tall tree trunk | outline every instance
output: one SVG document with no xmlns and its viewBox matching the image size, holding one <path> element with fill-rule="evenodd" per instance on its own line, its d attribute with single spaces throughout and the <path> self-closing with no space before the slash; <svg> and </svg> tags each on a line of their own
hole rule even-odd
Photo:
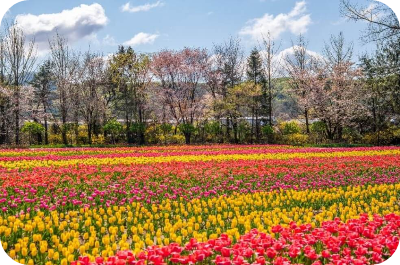
<svg viewBox="0 0 400 265">
<path fill-rule="evenodd" d="M 308 134 L 310 133 L 309 124 L 309 115 L 308 110 L 309 109 L 305 108 L 304 115 L 305 115 L 306 127 L 306 133 Z"/>
<path fill-rule="evenodd" d="M 185 139 L 185 143 L 188 145 L 190 145 L 191 141 L 191 133 L 190 132 L 186 132 L 184 133 Z"/>
<path fill-rule="evenodd" d="M 139 139 L 139 143 L 140 145 L 144 145 L 145 143 L 145 131 L 146 125 L 145 123 L 143 111 L 141 107 L 139 107 L 138 110 L 140 124 Z M 143 131 L 142 128 L 142 124 L 143 126 Z"/>
<path fill-rule="evenodd" d="M 374 123 L 373 121 L 373 131 L 376 132 L 377 132 L 378 127 L 377 124 L 377 118 L 376 109 L 375 102 L 375 98 L 373 98 L 372 101 L 372 105 L 373 119 Z"/>
<path fill-rule="evenodd" d="M 273 123 L 272 118 L 272 89 L 270 86 L 269 91 L 268 99 L 269 103 L 268 110 L 269 121 L 269 125 L 272 126 Z"/>
<path fill-rule="evenodd" d="M 229 117 L 226 117 L 226 135 L 225 137 L 228 142 L 230 141 L 230 130 L 231 132 L 230 128 L 231 130 L 230 126 L 230 122 L 231 122 Z"/>
<path fill-rule="evenodd" d="M 102 120 L 103 124 L 103 129 L 105 125 L 106 125 L 107 121 L 107 115 L 105 110 L 103 113 L 103 122 Z M 107 137 L 107 132 L 103 130 L 103 135 L 105 140 Z M 114 141 L 113 144 L 115 144 Z"/>
<path fill-rule="evenodd" d="M 45 140 L 45 145 L 48 145 L 49 144 L 48 135 L 48 123 L 46 113 L 47 115 L 47 109 L 46 104 L 42 104 L 44 105 L 44 115 L 45 113 L 44 120 L 44 126 L 45 132 L 44 136 Z"/>
<path fill-rule="evenodd" d="M 37 138 L 38 144 L 40 144 L 41 145 L 43 141 L 42 137 L 42 133 L 40 132 L 38 133 L 37 134 Z"/>
<path fill-rule="evenodd" d="M 91 119 L 90 117 L 87 125 L 88 141 L 89 145 L 93 144 L 92 143 L 92 122 L 89 120 Z"/>
<path fill-rule="evenodd" d="M 238 140 L 238 127 L 237 120 L 234 118 L 232 118 L 232 125 L 234 136 L 234 143 L 238 144 L 236 143 L 240 142 Z"/>
<path fill-rule="evenodd" d="M 128 116 L 128 114 L 126 111 L 125 121 L 126 127 L 126 131 L 127 143 L 129 144 L 133 144 L 133 140 L 132 133 L 130 128 L 131 124 Z"/>
<path fill-rule="evenodd" d="M 254 123 L 254 115 L 255 117 L 254 112 L 255 112 L 254 109 L 254 105 L 252 108 L 252 112 L 251 127 L 251 141 L 249 142 L 253 143 L 253 140 L 255 136 L 255 132 L 254 128 L 255 130 L 254 126 L 255 128 Z"/>
<path fill-rule="evenodd" d="M 255 112 L 255 116 L 256 124 L 255 122 L 256 130 L 256 143 L 258 143 L 260 138 L 260 132 L 258 115 L 258 111 L 257 108 Z"/>
<path fill-rule="evenodd" d="M 338 134 L 338 140 L 341 141 L 343 136 L 343 126 L 339 125 L 338 126 L 337 130 Z"/>
<path fill-rule="evenodd" d="M 67 133 L 66 126 L 67 120 L 66 115 L 66 111 L 63 106 L 62 111 L 62 115 L 61 113 L 62 117 L 61 116 L 62 120 L 62 140 L 64 145 L 68 145 Z"/>
<path fill-rule="evenodd" d="M 75 140 L 76 144 L 79 138 L 79 109 L 78 107 L 75 109 L 74 116 L 74 125 L 75 123 L 73 130 L 74 128 Z M 77 107 L 78 105 L 79 104 L 75 104 Z M 71 140 L 72 142 L 72 139 Z"/>
<path fill-rule="evenodd" d="M 326 123 L 326 127 L 327 137 L 329 140 L 333 140 L 334 136 L 334 131 L 332 127 L 330 120 L 328 123 L 324 122 Z"/>
<path fill-rule="evenodd" d="M 6 140 L 6 121 L 2 119 L 0 122 L 0 145 L 5 144 Z M 5 109 L 4 105 L 0 105 L 0 116 L 6 117 L 5 116 Z"/>
<path fill-rule="evenodd" d="M 42 134 L 43 133 L 39 132 L 34 135 L 36 135 L 36 139 L 38 144 L 42 144 L 43 139 L 42 138 Z M 32 120 L 37 123 L 40 123 L 39 120 L 38 120 L 35 118 Z"/>
<path fill-rule="evenodd" d="M 20 143 L 20 127 L 19 129 L 20 121 L 20 114 L 19 110 L 20 106 L 19 92 L 17 92 L 16 104 L 15 109 L 15 141 L 16 145 L 19 145 Z M 19 89 L 18 87 L 17 89 Z"/>
<path fill-rule="evenodd" d="M 49 144 L 48 133 L 48 124 L 47 117 L 44 118 L 45 135 L 45 145 L 48 145 Z"/>
</svg>

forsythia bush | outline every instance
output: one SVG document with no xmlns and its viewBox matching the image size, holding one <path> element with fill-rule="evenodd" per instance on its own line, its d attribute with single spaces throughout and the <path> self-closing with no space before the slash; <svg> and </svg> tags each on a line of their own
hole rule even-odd
<svg viewBox="0 0 400 265">
<path fill-rule="evenodd" d="M 283 140 L 286 144 L 297 145 L 303 145 L 307 143 L 308 143 L 308 135 L 303 134 L 299 133 L 295 133 L 293 134 L 285 135 L 283 136 Z"/>
</svg>

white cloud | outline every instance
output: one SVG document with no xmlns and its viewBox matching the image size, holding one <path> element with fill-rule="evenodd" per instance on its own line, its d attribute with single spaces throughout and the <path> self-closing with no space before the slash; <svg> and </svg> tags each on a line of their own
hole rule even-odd
<svg viewBox="0 0 400 265">
<path fill-rule="evenodd" d="M 17 23 L 28 38 L 34 38 L 40 50 L 41 49 L 48 49 L 48 39 L 54 36 L 56 32 L 68 39 L 69 42 L 74 42 L 83 38 L 87 38 L 91 39 L 96 36 L 96 32 L 105 27 L 108 21 L 108 19 L 103 8 L 100 4 L 95 3 L 91 5 L 87 5 L 83 4 L 70 10 L 64 10 L 59 13 L 45 14 L 37 15 L 27 14 L 17 15 L 15 19 Z"/>
<path fill-rule="evenodd" d="M 296 3 L 294 7 L 289 13 L 285 14 L 282 13 L 275 16 L 267 13 L 262 17 L 253 19 L 247 22 L 248 26 L 243 27 L 238 34 L 250 36 L 255 42 L 259 40 L 270 32 L 272 38 L 275 39 L 279 37 L 283 32 L 289 31 L 294 34 L 302 34 L 307 31 L 308 27 L 311 23 L 311 19 L 310 14 L 307 14 L 306 3 L 305 1 L 301 1 Z"/>
<path fill-rule="evenodd" d="M 124 45 L 131 46 L 135 46 L 143 44 L 153 44 L 154 42 L 159 36 L 158 34 L 152 34 L 141 32 L 137 34 L 133 37 L 133 38 L 123 43 Z"/>
<path fill-rule="evenodd" d="M 277 54 L 277 58 L 279 58 L 281 60 L 288 58 L 293 58 L 295 53 L 296 48 L 297 49 L 301 49 L 300 46 L 296 45 L 293 46 L 283 50 L 279 53 Z M 307 56 L 314 58 L 318 60 L 323 59 L 323 56 L 320 54 L 316 52 L 310 50 L 306 50 L 305 52 Z"/>
<path fill-rule="evenodd" d="M 114 38 L 114 37 L 111 36 L 107 34 L 103 39 L 102 43 L 105 45 L 110 46 L 116 46 L 117 44 Z"/>
<path fill-rule="evenodd" d="M 158 1 L 154 3 L 147 3 L 143 5 L 135 6 L 131 6 L 129 2 L 125 4 L 121 7 L 121 10 L 124 12 L 128 12 L 132 13 L 144 11 L 148 11 L 154 8 L 163 6 L 164 4 L 162 1 Z"/>
<path fill-rule="evenodd" d="M 289 65 L 287 64 L 287 60 L 291 60 L 295 59 L 295 51 L 296 49 L 300 49 L 300 47 L 296 45 L 293 46 L 288 48 L 281 51 L 277 54 L 275 56 L 273 60 L 274 72 L 278 75 L 284 75 L 286 72 L 287 68 Z M 324 57 L 320 54 L 316 52 L 310 50 L 306 50 L 305 52 L 307 57 L 306 56 L 306 60 L 312 59 L 318 61 L 323 62 Z M 261 56 L 265 59 L 266 57 L 267 52 L 263 50 L 264 51 L 260 51 Z"/>
<path fill-rule="evenodd" d="M 102 56 L 103 61 L 104 59 L 105 64 L 107 64 L 107 66 L 112 58 L 113 58 L 114 54 L 115 53 L 109 53 L 106 55 Z"/>
</svg>

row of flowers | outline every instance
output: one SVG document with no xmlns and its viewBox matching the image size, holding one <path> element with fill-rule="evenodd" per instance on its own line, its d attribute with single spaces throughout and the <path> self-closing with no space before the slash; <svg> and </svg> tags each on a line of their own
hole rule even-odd
<svg viewBox="0 0 400 265">
<path fill-rule="evenodd" d="M 32 158 L 33 157 L 4 157 L 0 159 L 0 168 L 11 169 L 28 169 L 36 167 L 61 167 L 78 164 L 87 165 L 121 165 L 161 163 L 182 162 L 230 161 L 245 160 L 295 159 L 302 158 L 327 158 L 350 157 L 377 156 L 383 156 L 387 155 L 396 156 L 400 155 L 400 148 L 366 148 L 357 150 L 351 149 L 321 149 L 304 148 L 300 149 L 282 149 L 286 151 L 270 149 L 265 150 L 261 149 L 241 150 L 190 152 L 182 152 L 159 154 L 155 153 L 141 154 L 130 153 L 124 154 L 93 155 L 69 156 L 52 156 Z"/>
<path fill-rule="evenodd" d="M 226 161 L 198 161 L 194 163 L 188 163 L 180 161 L 165 163 L 133 164 L 129 165 L 125 164 L 115 164 L 111 165 L 107 164 L 86 165 L 79 163 L 62 167 L 34 167 L 28 170 L 21 170 L 20 168 L 10 169 L 0 169 L 0 179 L 3 187 L 15 186 L 22 187 L 29 185 L 49 185 L 58 183 L 68 176 L 76 176 L 78 180 L 85 181 L 88 176 L 109 175 L 134 173 L 134 177 L 153 176 L 160 176 L 175 175 L 180 178 L 197 176 L 202 175 L 206 176 L 213 175 L 221 176 L 230 175 L 252 175 L 262 176 L 281 173 L 302 174 L 302 173 L 311 172 L 315 173 L 342 169 L 346 170 L 374 168 L 400 167 L 400 162 L 397 155 L 373 155 L 365 156 L 329 157 L 294 158 L 289 160 L 278 159 L 258 160 L 238 160 L 234 163 L 230 163 Z"/>
<path fill-rule="evenodd" d="M 272 264 L 276 265 L 297 264 L 353 264 L 357 265 L 366 264 L 377 264 L 389 258 L 395 251 L 399 244 L 400 215 L 391 214 L 383 217 L 376 215 L 371 219 L 366 215 L 361 215 L 359 219 L 352 219 L 343 224 L 338 217 L 331 221 L 323 222 L 319 228 L 312 228 L 311 224 L 298 225 L 294 222 L 290 223 L 288 227 L 284 228 L 280 225 L 272 227 L 275 237 L 254 229 L 243 235 L 238 240 L 233 242 L 227 234 L 221 234 L 219 238 L 206 241 L 202 243 L 193 238 L 182 247 L 178 244 L 173 243 L 162 247 L 156 245 L 138 253 L 130 251 L 120 251 L 114 256 L 108 257 L 107 261 L 101 257 L 91 258 L 87 256 L 80 257 L 78 261 L 71 262 L 71 265 L 95 265 L 152 264 L 156 265 L 173 264 L 206 264 L 229 265 L 243 265 L 250 264 L 259 265 Z"/>
<path fill-rule="evenodd" d="M 261 177 L 250 176 L 246 177 L 240 176 L 235 176 L 223 178 L 201 178 L 183 182 L 177 182 L 175 177 L 158 178 L 128 179 L 122 180 L 117 183 L 110 182 L 102 183 L 97 183 L 93 180 L 89 183 L 70 186 L 66 183 L 52 188 L 40 186 L 36 187 L 4 189 L 0 195 L 0 208 L 2 212 L 10 214 L 18 214 L 22 212 L 27 212 L 40 210 L 45 211 L 61 210 L 65 211 L 72 210 L 77 210 L 82 207 L 87 208 L 102 206 L 122 205 L 126 203 L 139 202 L 148 204 L 153 203 L 157 204 L 165 199 L 176 200 L 182 198 L 187 201 L 197 198 L 210 198 L 222 195 L 231 195 L 235 193 L 249 193 L 291 189 L 298 190 L 319 189 L 346 186 L 370 185 L 388 183 L 398 183 L 400 178 L 400 169 L 392 169 L 382 170 L 329 172 L 316 175 L 309 173 L 301 175 L 285 175 L 281 174 Z"/>
<path fill-rule="evenodd" d="M 86 264 L 96 262 L 100 264 L 211 264 L 283 264 L 296 263 L 309 264 L 364 264 L 387 259 L 398 242 L 399 229 L 394 227 L 400 214 L 400 147 L 348 148 L 296 148 L 288 146 L 248 146 L 220 145 L 216 146 L 169 147 L 44 149 L 30 150 L 0 150 L 0 239 L 3 247 L 14 260 L 24 264 Z M 358 226 L 365 227 L 380 223 L 373 232 L 378 237 L 388 227 L 393 228 L 387 242 L 369 241 L 375 244 L 387 244 L 379 257 L 365 244 L 369 252 L 359 256 L 350 244 L 343 243 L 338 251 L 331 251 L 331 246 L 320 237 L 327 224 L 355 229 L 361 238 L 373 239 Z M 261 237 L 276 240 L 262 252 L 259 245 L 246 245 L 246 238 L 256 239 Z M 271 256 L 271 245 L 285 241 L 284 247 Z M 224 253 L 214 248 L 213 242 L 226 242 Z M 199 258 L 197 252 L 211 245 L 208 254 Z M 340 231 L 329 231 L 332 238 L 340 238 Z M 319 239 L 314 243 L 300 241 L 312 237 Z M 330 250 L 329 257 L 322 254 L 325 249 Z M 290 251 L 295 244 L 297 251 Z M 358 227 L 348 224 L 357 223 Z"/>
<path fill-rule="evenodd" d="M 258 161 L 237 161 L 233 166 L 223 162 L 155 164 L 149 165 L 121 166 L 83 166 L 52 169 L 48 168 L 37 168 L 30 171 L 0 173 L 0 179 L 2 183 L 0 190 L 0 210 L 9 214 L 17 214 L 23 211 L 27 212 L 41 210 L 76 210 L 82 207 L 90 207 L 120 205 L 133 202 L 158 203 L 165 199 L 175 200 L 182 198 L 186 201 L 198 198 L 208 198 L 236 193 L 250 193 L 292 189 L 296 190 L 317 189 L 374 184 L 396 183 L 400 182 L 400 160 L 393 156 L 372 156 L 361 159 L 356 157 L 332 159 L 317 159 Z"/>
<path fill-rule="evenodd" d="M 91 147 L 77 148 L 53 148 L 31 149 L 0 149 L 0 157 L 36 157 L 52 155 L 68 156 L 73 155 L 83 155 L 88 154 L 92 155 L 101 154 L 114 154 L 135 153 L 139 154 L 152 153 L 164 153 L 188 151 L 192 152 L 199 151 L 213 151 L 236 150 L 270 150 L 277 149 L 281 150 L 290 149 L 296 149 L 296 147 L 285 145 L 239 145 L 197 145 L 193 146 L 164 146 L 142 147 L 129 147 L 95 148 Z"/>
<path fill-rule="evenodd" d="M 294 221 L 297 225 L 308 224 L 313 228 L 319 226 L 325 221 L 331 221 L 337 217 L 344 221 L 356 218 L 364 212 L 370 216 L 377 214 L 386 215 L 391 213 L 400 214 L 398 199 L 400 192 L 400 184 L 380 184 L 382 185 L 335 188 L 322 190 L 282 190 L 270 192 L 258 192 L 246 194 L 237 193 L 230 196 L 196 199 L 190 201 L 165 199 L 158 204 L 134 203 L 119 206 L 99 207 L 93 209 L 81 208 L 76 211 L 61 212 L 57 211 L 38 211 L 0 218 L 0 238 L 4 248 L 12 258 L 42 264 L 49 262 L 65 264 L 74 260 L 81 256 L 89 256 L 91 260 L 98 256 L 105 258 L 115 255 L 116 251 L 132 249 L 135 254 L 152 245 L 168 245 L 172 242 L 184 244 L 195 238 L 199 243 L 218 238 L 222 233 L 226 233 L 230 240 L 239 240 L 241 235 L 248 233 L 254 228 L 263 233 L 275 234 L 274 227 L 278 225 L 285 227 L 290 226 Z"/>
</svg>

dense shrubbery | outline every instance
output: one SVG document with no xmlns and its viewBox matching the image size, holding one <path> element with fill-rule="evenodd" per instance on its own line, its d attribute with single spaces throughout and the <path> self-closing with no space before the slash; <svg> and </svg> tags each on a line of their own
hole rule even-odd
<svg viewBox="0 0 400 265">
<path fill-rule="evenodd" d="M 396 144 L 396 145 L 400 144 L 400 128 L 395 126 L 391 126 L 385 130 L 379 132 L 373 133 L 369 133 L 363 136 L 361 141 L 370 144 L 375 145 L 379 144 L 384 145 Z"/>
<path fill-rule="evenodd" d="M 362 134 L 355 130 L 350 128 L 343 128 L 342 140 L 329 140 L 326 134 L 326 127 L 323 122 L 317 121 L 311 124 L 310 129 L 310 133 L 306 133 L 305 125 L 295 120 L 290 121 L 281 121 L 273 126 L 265 125 L 260 128 L 260 137 L 256 139 L 252 138 L 250 123 L 243 122 L 238 125 L 238 143 L 244 144 L 255 143 L 285 144 L 294 145 L 321 145 L 325 144 L 354 145 L 360 144 L 365 145 L 394 145 L 400 143 L 400 129 L 395 126 L 388 127 L 387 129 L 378 133 L 372 133 Z M 153 145 L 185 144 L 187 141 L 185 134 L 191 133 L 191 143 L 195 144 L 208 143 L 233 143 L 233 137 L 228 137 L 226 127 L 222 126 L 217 121 L 206 121 L 193 126 L 184 125 L 176 126 L 168 123 L 144 125 L 132 124 L 130 130 L 136 138 L 143 132 L 144 138 L 144 144 Z M 114 119 L 108 122 L 97 133 L 92 136 L 92 145 L 121 145 L 126 144 L 126 127 Z M 83 125 L 75 126 L 69 123 L 66 127 L 68 143 L 70 145 L 89 145 L 87 133 L 87 126 Z M 37 139 L 44 139 L 43 130 L 40 124 L 28 123 L 23 128 L 26 143 L 35 144 L 44 144 Z M 60 126 L 53 125 L 49 133 L 49 145 L 59 145 L 63 144 Z"/>
</svg>

